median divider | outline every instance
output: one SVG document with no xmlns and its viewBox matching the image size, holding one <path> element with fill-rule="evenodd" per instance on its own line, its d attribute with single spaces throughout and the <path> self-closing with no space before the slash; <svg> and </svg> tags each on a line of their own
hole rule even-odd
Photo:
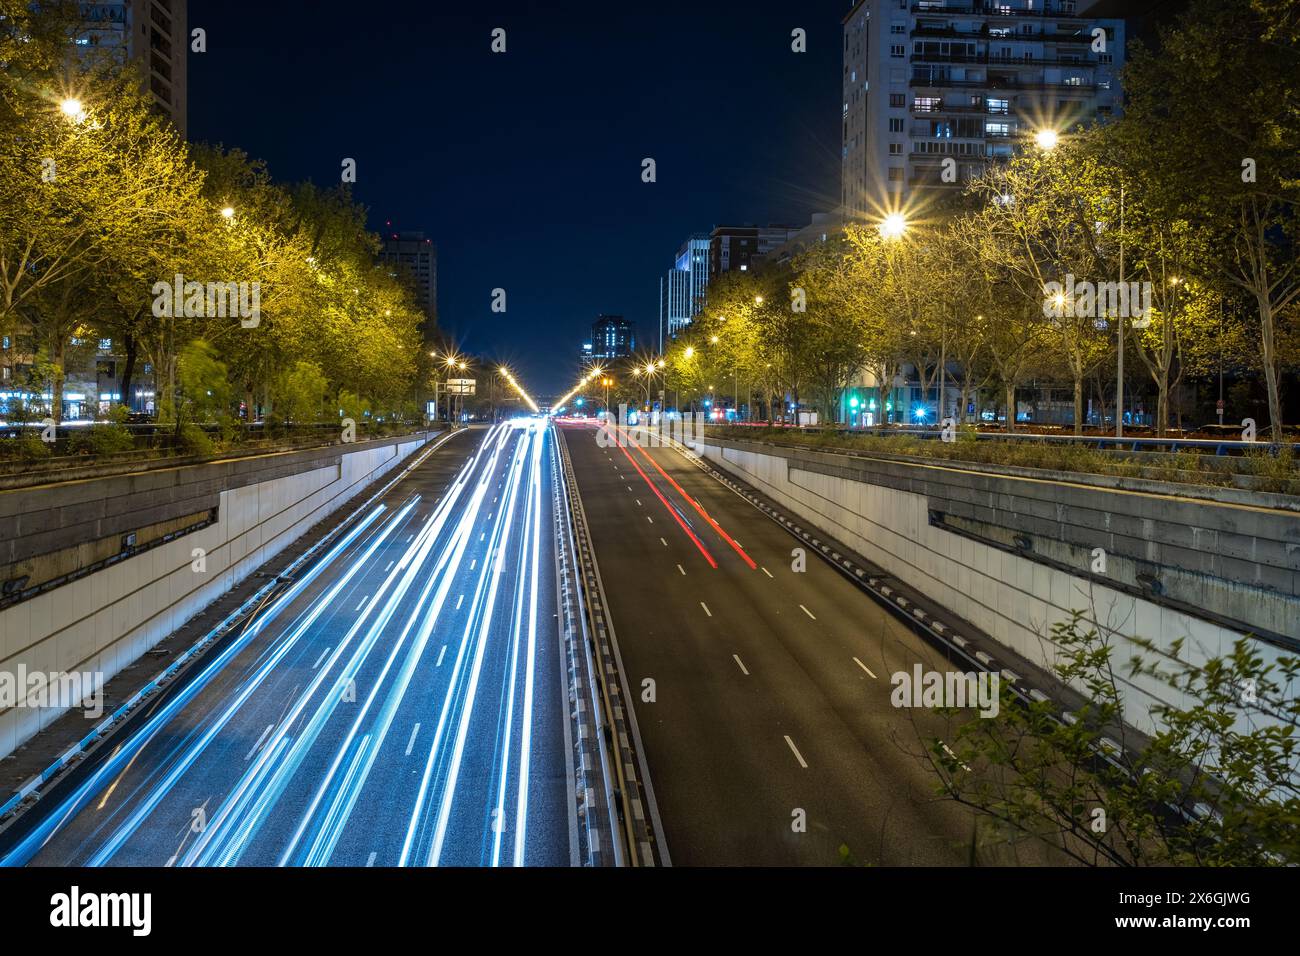
<svg viewBox="0 0 1300 956">
<path fill-rule="evenodd" d="M 596 799 L 586 808 L 588 816 L 607 811 L 614 834 L 612 859 L 601 859 L 602 864 L 637 866 L 671 865 L 660 822 L 634 712 L 626 693 L 626 678 L 598 567 L 563 430 L 555 428 L 565 495 L 564 515 L 571 530 L 583 646 L 581 660 L 588 684 L 583 694 L 581 675 L 571 668 L 570 688 L 575 708 L 580 711 L 589 706 L 595 739 L 579 737 L 579 753 L 586 771 L 587 792 L 596 798 L 595 788 L 590 785 L 597 761 L 604 772 L 604 806 Z"/>
</svg>

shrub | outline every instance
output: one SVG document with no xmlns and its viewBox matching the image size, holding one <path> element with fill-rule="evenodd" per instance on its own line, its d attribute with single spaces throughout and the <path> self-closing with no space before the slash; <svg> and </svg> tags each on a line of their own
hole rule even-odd
<svg viewBox="0 0 1300 956">
<path fill-rule="evenodd" d="M 197 425 L 192 423 L 186 423 L 180 430 L 180 448 L 185 455 L 203 456 L 211 455 L 214 450 L 214 443 L 207 433 Z"/>
<path fill-rule="evenodd" d="M 114 424 L 101 425 L 97 424 L 74 434 L 69 442 L 69 451 L 73 454 L 105 455 L 130 451 L 134 449 L 134 439 L 130 431 L 122 425 Z"/>
</svg>

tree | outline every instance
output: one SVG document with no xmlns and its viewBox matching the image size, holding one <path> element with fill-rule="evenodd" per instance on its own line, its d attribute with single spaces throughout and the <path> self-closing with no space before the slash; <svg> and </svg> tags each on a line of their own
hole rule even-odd
<svg viewBox="0 0 1300 956">
<path fill-rule="evenodd" d="M 283 419 L 299 424 L 322 421 L 323 405 L 328 385 L 327 381 L 319 365 L 308 361 L 297 361 L 293 367 L 279 376 L 274 386 L 277 410 Z"/>
<path fill-rule="evenodd" d="M 1297 202 L 1300 198 L 1300 64 L 1293 46 L 1281 40 L 1294 35 L 1297 13 L 1294 0 L 1256 0 L 1252 8 L 1195 0 L 1173 28 L 1163 31 L 1158 52 L 1135 48 L 1124 77 L 1129 102 L 1117 129 L 1129 167 L 1147 167 L 1146 200 L 1167 219 L 1195 222 L 1209 256 L 1196 275 L 1206 287 L 1225 293 L 1224 285 L 1241 290 L 1254 304 L 1273 441 L 1282 441 L 1281 369 L 1287 325 L 1300 299 L 1300 268 L 1297 264 Z M 1232 109 L 1206 112 L 1204 98 L 1209 89 Z"/>
<path fill-rule="evenodd" d="M 1274 866 L 1300 863 L 1300 786 L 1297 782 L 1299 700 L 1291 690 L 1300 671 L 1300 659 L 1284 654 L 1268 665 L 1248 639 L 1238 640 L 1228 654 L 1191 665 L 1180 641 L 1162 649 L 1142 638 L 1135 639 L 1141 653 L 1127 661 L 1128 678 L 1141 674 L 1164 680 L 1184 706 L 1161 704 L 1151 708 L 1156 730 L 1147 738 L 1124 727 L 1123 677 L 1117 677 L 1112 645 L 1094 630 L 1084 631 L 1079 614 L 1053 627 L 1053 641 L 1060 650 L 1056 676 L 1085 693 L 1086 701 L 1065 720 L 1050 699 L 1022 704 L 1008 685 L 1002 684 L 1000 707 L 995 716 L 963 721 L 948 738 L 927 740 L 927 758 L 941 777 L 940 791 L 1010 831 L 1032 835 L 1082 863 L 1139 866 Z M 1152 661 L 1175 662 L 1170 669 Z"/>
<path fill-rule="evenodd" d="M 1070 289 L 1071 279 L 1094 286 L 1109 281 L 1112 273 L 1104 242 L 1108 230 L 1097 226 L 1114 220 L 1112 176 L 1082 135 L 1062 140 L 1054 150 L 1030 150 L 1018 154 L 1006 163 L 992 166 L 971 184 L 970 193 L 983 206 L 977 217 L 988 238 L 983 254 L 995 258 L 1006 279 L 1029 307 L 1038 308 L 1044 317 L 1043 332 L 1063 357 L 1073 385 L 1074 433 L 1082 434 L 1084 415 L 1084 382 L 1089 372 L 1105 353 L 1097 298 L 1075 300 L 1069 291 L 1053 295 L 1052 288 Z"/>
</svg>

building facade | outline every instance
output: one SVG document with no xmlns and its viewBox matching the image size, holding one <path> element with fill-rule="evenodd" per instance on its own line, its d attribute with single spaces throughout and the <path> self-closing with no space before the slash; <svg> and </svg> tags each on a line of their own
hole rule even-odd
<svg viewBox="0 0 1300 956">
<path fill-rule="evenodd" d="M 187 0 L 117 0 L 113 2 L 83 3 L 84 27 L 74 40 L 83 57 L 107 56 L 124 65 L 134 63 L 141 71 L 144 84 L 158 106 L 170 119 L 183 137 L 187 137 L 187 59 L 190 41 L 187 16 Z"/>
<path fill-rule="evenodd" d="M 636 350 L 636 337 L 634 324 L 622 316 L 601 314 L 592 325 L 591 340 L 584 345 L 581 356 L 584 364 L 601 363 L 621 359 L 630 358 Z"/>
<path fill-rule="evenodd" d="M 425 316 L 421 331 L 426 341 L 431 341 L 436 331 L 437 313 L 437 247 L 419 231 L 385 232 L 379 260 L 392 267 L 392 274 L 399 278 L 405 277 L 411 282 L 419 305 Z"/>
<path fill-rule="evenodd" d="M 666 341 L 675 338 L 692 320 L 691 303 L 691 275 L 687 271 L 671 269 L 660 280 L 660 292 L 659 351 L 662 352 Z"/>
<path fill-rule="evenodd" d="M 716 226 L 710 235 L 709 258 L 710 279 L 729 271 L 748 271 L 755 265 L 758 258 L 765 256 L 788 241 L 799 231 L 798 227 L 770 224 L 766 226 Z"/>
<path fill-rule="evenodd" d="M 1049 128 L 1062 131 L 1119 114 L 1123 102 L 1118 77 L 1124 61 L 1125 35 L 1124 20 L 1089 18 L 1090 0 L 859 0 L 843 21 L 842 195 L 843 211 L 849 219 L 872 219 L 899 208 L 915 190 L 960 187 L 992 160 L 1007 156 L 1037 130 Z"/>
</svg>

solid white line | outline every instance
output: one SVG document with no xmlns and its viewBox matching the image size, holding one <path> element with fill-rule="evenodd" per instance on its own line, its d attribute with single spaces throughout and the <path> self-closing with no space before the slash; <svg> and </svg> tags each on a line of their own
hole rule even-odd
<svg viewBox="0 0 1300 956">
<path fill-rule="evenodd" d="M 876 675 L 860 660 L 855 655 L 853 659 L 858 666 L 874 679 L 878 679 Z"/>
<path fill-rule="evenodd" d="M 359 612 L 363 608 L 367 602 L 369 598 L 368 594 L 360 602 L 355 610 Z"/>
<path fill-rule="evenodd" d="M 328 646 L 321 654 L 313 665 L 311 669 L 315 670 L 324 658 L 329 652 L 332 648 Z"/>
<path fill-rule="evenodd" d="M 421 725 L 418 721 L 414 726 L 409 739 L 407 747 L 405 751 L 405 755 L 411 755 L 415 741 Z"/>
<path fill-rule="evenodd" d="M 760 568 L 769 578 L 773 578 L 774 576 L 764 567 Z"/>
<path fill-rule="evenodd" d="M 711 612 L 705 603 L 701 601 L 700 605 L 708 616 L 711 617 L 713 616 Z"/>
<path fill-rule="evenodd" d="M 802 768 L 807 769 L 808 765 L 800 753 L 790 736 L 784 735 L 785 740 L 798 761 Z"/>
<path fill-rule="evenodd" d="M 733 654 L 733 658 L 736 662 L 740 668 L 742 672 L 747 676 L 749 675 L 749 672 L 737 654 Z"/>
<path fill-rule="evenodd" d="M 439 667 L 441 664 L 445 655 L 447 649 L 447 645 L 445 643 L 441 648 L 435 667 Z"/>
<path fill-rule="evenodd" d="M 462 604 L 464 597 L 463 592 L 458 598 L 455 608 L 457 610 L 459 610 Z"/>
<path fill-rule="evenodd" d="M 680 573 L 685 577 L 686 573 L 683 568 L 680 564 L 677 564 L 677 567 Z"/>
<path fill-rule="evenodd" d="M 810 619 L 816 620 L 815 616 L 803 605 L 801 603 L 799 606 Z"/>
<path fill-rule="evenodd" d="M 273 728 L 275 724 L 268 724 L 266 728 L 245 757 L 246 763 L 256 751 L 261 747 L 267 736 Z"/>
</svg>

